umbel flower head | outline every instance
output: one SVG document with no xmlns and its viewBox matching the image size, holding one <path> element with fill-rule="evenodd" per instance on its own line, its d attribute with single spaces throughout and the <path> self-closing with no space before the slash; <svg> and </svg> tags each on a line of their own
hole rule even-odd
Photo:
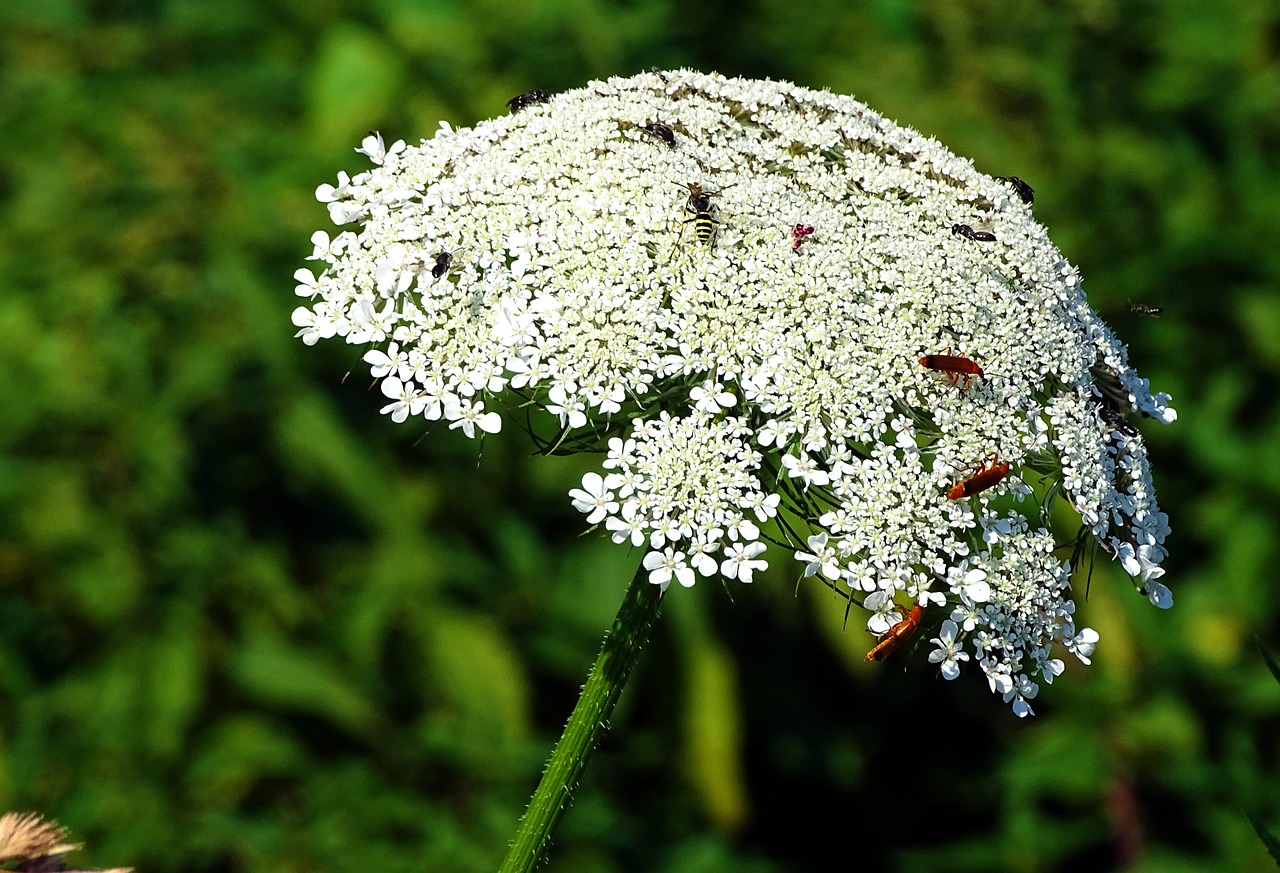
<svg viewBox="0 0 1280 873">
<path fill-rule="evenodd" d="M 341 232 L 312 236 L 321 271 L 299 270 L 297 293 L 309 301 L 292 316 L 305 343 L 337 336 L 361 346 L 394 420 L 442 421 L 472 437 L 499 431 L 500 408 L 549 413 L 550 432 L 535 436 L 546 451 L 599 451 L 604 460 L 570 495 L 574 505 L 619 542 L 642 548 L 652 583 L 690 586 L 701 576 L 748 582 L 765 564 L 766 542 L 794 553 L 800 573 L 825 583 L 868 611 L 871 631 L 890 632 L 914 605 L 938 634 L 930 658 L 951 679 L 968 660 L 1021 716 L 1039 687 L 1062 671 L 1055 643 L 1087 663 L 1098 636 L 1074 624 L 1070 563 L 1096 542 L 1159 607 L 1172 601 L 1160 577 L 1168 520 L 1156 505 L 1144 442 L 1128 415 L 1172 422 L 1176 413 L 1129 366 L 1125 349 L 1086 303 L 1078 275 L 1031 216 L 1032 189 L 1020 180 L 990 178 L 931 139 L 888 120 L 851 98 L 779 83 L 675 71 L 600 82 L 552 97 L 536 91 L 512 101 L 512 114 L 460 130 L 446 125 L 416 148 L 370 135 L 360 148 L 375 168 L 317 190 Z M 1048 518 L 1063 500 L 1079 517 L 1079 530 L 1056 536 Z"/>
</svg>

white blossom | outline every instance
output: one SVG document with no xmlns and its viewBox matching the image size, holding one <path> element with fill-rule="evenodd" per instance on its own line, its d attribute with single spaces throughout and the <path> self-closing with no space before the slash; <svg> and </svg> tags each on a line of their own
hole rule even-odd
<svg viewBox="0 0 1280 873">
<path fill-rule="evenodd" d="M 795 552 L 795 558 L 800 561 L 807 562 L 803 576 L 808 577 L 820 573 L 827 578 L 833 580 L 839 578 L 841 574 L 838 561 L 838 557 L 835 549 L 827 547 L 828 535 L 824 533 L 809 537 L 808 544 L 813 553 L 799 551 Z"/>
<path fill-rule="evenodd" d="M 684 553 L 669 547 L 662 551 L 654 551 L 647 554 L 642 562 L 645 569 L 650 571 L 649 581 L 665 590 L 674 577 L 683 587 L 691 587 L 695 580 L 693 569 L 689 567 Z"/>
<path fill-rule="evenodd" d="M 967 571 L 956 581 L 952 585 L 952 590 L 956 592 L 964 604 L 969 606 L 984 603 L 990 600 L 991 594 L 991 589 L 987 579 L 987 574 L 984 570 L 975 568 Z"/>
<path fill-rule="evenodd" d="M 1075 630 L 1069 564 L 1075 531 L 1053 533 L 1049 519 L 1074 511 L 1083 541 L 1121 562 L 1137 589 L 1159 607 L 1173 602 L 1162 579 L 1169 520 L 1157 505 L 1145 444 L 1128 417 L 1174 422 L 1170 401 L 1130 367 L 1124 347 L 1086 303 L 1078 272 L 1057 250 L 1013 186 L 851 98 L 782 84 L 671 70 L 597 82 L 467 129 L 443 123 L 432 139 L 410 146 L 372 133 L 357 148 L 374 167 L 316 189 L 339 232 L 312 236 L 313 270 L 295 272 L 297 334 L 307 345 L 335 337 L 360 347 L 394 421 L 444 421 L 470 438 L 499 432 L 506 409 L 531 425 L 544 450 L 599 450 L 605 459 L 569 493 L 574 506 L 619 544 L 648 548 L 642 563 L 654 585 L 693 585 L 699 573 L 745 583 L 766 566 L 767 541 L 786 543 L 802 574 L 865 606 L 868 630 L 885 633 L 913 598 L 937 634 L 932 659 L 949 679 L 969 660 L 1019 716 L 1065 665 L 1052 652 L 1065 648 L 1087 664 L 1099 639 L 1091 629 Z M 674 130 L 674 146 L 645 129 L 656 122 Z"/>
<path fill-rule="evenodd" d="M 733 406 L 737 400 L 736 396 L 731 392 L 725 391 L 721 383 L 717 382 L 696 386 L 690 391 L 690 399 L 696 409 L 712 414 L 716 414 Z"/>
<path fill-rule="evenodd" d="M 808 489 L 811 485 L 824 486 L 830 483 L 831 478 L 828 472 L 822 469 L 816 460 L 807 453 L 803 453 L 799 456 L 787 455 L 781 459 L 789 477 L 798 479 L 804 483 L 804 488 Z"/>
<path fill-rule="evenodd" d="M 595 524 L 618 512 L 619 504 L 614 498 L 613 489 L 618 486 L 617 476 L 605 477 L 593 471 L 585 474 L 582 481 L 582 488 L 570 490 L 569 494 L 575 509 L 588 514 L 587 524 Z"/>
<path fill-rule="evenodd" d="M 320 292 L 315 275 L 310 269 L 305 268 L 301 268 L 294 272 L 294 278 L 298 283 L 295 287 L 295 292 L 297 296 L 307 298 L 313 298 Z"/>
<path fill-rule="evenodd" d="M 880 635 L 886 633 L 889 629 L 902 620 L 906 610 L 899 606 L 894 599 L 890 591 L 879 590 L 867 596 L 863 602 L 863 607 L 871 613 L 867 628 L 873 633 Z"/>
<path fill-rule="evenodd" d="M 395 376 L 388 376 L 382 381 L 381 386 L 382 393 L 396 402 L 385 406 L 380 411 L 384 414 L 389 414 L 396 423 L 403 422 L 411 415 L 420 414 L 426 406 L 426 400 L 412 382 L 406 382 Z"/>
<path fill-rule="evenodd" d="M 751 583 L 754 571 L 767 569 L 768 563 L 763 560 L 756 560 L 757 556 L 765 552 L 766 547 L 762 542 L 735 543 L 725 549 L 726 560 L 720 566 L 721 574 L 731 580 L 736 579 L 745 583 Z"/>
<path fill-rule="evenodd" d="M 1156 584 L 1146 586 L 1145 592 L 1153 605 L 1163 609 L 1171 608 L 1172 604 L 1172 593 L 1167 587 L 1161 583 L 1154 583 Z"/>
<path fill-rule="evenodd" d="M 623 505 L 620 515 L 610 515 L 605 519 L 606 529 L 610 531 L 614 542 L 619 543 L 630 541 L 633 547 L 638 547 L 644 543 L 646 530 L 646 520 L 638 511 L 638 505 L 634 502 L 629 502 Z M 581 511 L 587 511 L 582 508 L 575 505 Z"/>
<path fill-rule="evenodd" d="M 1069 623 L 1064 629 L 1063 636 L 1063 645 L 1083 663 L 1087 665 L 1091 663 L 1091 656 L 1100 637 L 1096 631 L 1091 628 L 1083 628 L 1078 633 L 1074 633 L 1074 625 Z"/>
<path fill-rule="evenodd" d="M 397 140 L 390 148 L 386 148 L 381 134 L 377 133 L 370 133 L 362 142 L 362 146 L 354 151 L 364 154 L 376 165 L 382 165 L 388 156 L 397 154 L 403 151 L 406 145 L 403 140 Z"/>
<path fill-rule="evenodd" d="M 969 660 L 969 654 L 962 649 L 962 642 L 958 641 L 958 627 L 954 621 L 947 619 L 942 624 L 939 635 L 931 641 L 938 647 L 929 654 L 928 661 L 939 664 L 942 675 L 945 679 L 950 680 L 957 678 L 960 674 L 959 662 Z"/>
</svg>

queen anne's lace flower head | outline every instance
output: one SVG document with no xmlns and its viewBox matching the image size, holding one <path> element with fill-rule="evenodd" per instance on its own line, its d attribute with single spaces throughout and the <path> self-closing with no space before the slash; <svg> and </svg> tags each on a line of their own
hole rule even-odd
<svg viewBox="0 0 1280 873">
<path fill-rule="evenodd" d="M 869 610 L 869 628 L 883 633 L 914 603 L 938 617 L 933 660 L 950 679 L 970 660 L 1017 713 L 1063 666 L 1051 653 L 1056 642 L 1087 662 L 1098 634 L 1073 626 L 1068 544 L 1049 533 L 1050 506 L 1063 497 L 1082 519 L 1076 547 L 1093 540 L 1118 560 L 1155 604 L 1169 606 L 1169 590 L 1158 581 L 1168 521 L 1155 502 L 1145 446 L 1128 414 L 1172 421 L 1176 413 L 1129 366 L 1125 349 L 1086 303 L 1076 274 L 1032 217 L 1026 184 L 985 176 L 935 142 L 849 98 L 787 85 L 679 71 L 608 80 L 547 99 L 513 101 L 512 114 L 465 129 L 443 128 L 416 148 L 369 136 L 359 150 L 378 166 L 317 191 L 342 233 L 312 237 L 323 272 L 299 271 L 297 293 L 308 300 L 292 317 L 305 343 L 335 336 L 362 345 L 393 419 L 443 420 L 472 437 L 499 430 L 502 402 L 547 410 L 561 425 L 545 450 L 604 449 L 604 464 L 571 493 L 573 504 L 620 543 L 642 546 L 653 583 L 692 585 L 700 575 L 750 582 L 769 540 L 793 551 L 805 575 L 823 580 Z"/>
</svg>

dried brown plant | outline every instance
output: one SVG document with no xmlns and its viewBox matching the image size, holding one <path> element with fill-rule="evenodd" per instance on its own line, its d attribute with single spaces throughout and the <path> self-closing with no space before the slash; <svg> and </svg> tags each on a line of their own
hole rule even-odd
<svg viewBox="0 0 1280 873">
<path fill-rule="evenodd" d="M 131 868 L 115 868 L 100 871 L 80 870 L 66 870 L 62 856 L 81 847 L 76 844 L 66 842 L 66 830 L 54 822 L 47 822 L 36 813 L 8 813 L 0 817 L 0 864 L 17 864 L 11 868 L 24 873 L 132 873 Z"/>
</svg>

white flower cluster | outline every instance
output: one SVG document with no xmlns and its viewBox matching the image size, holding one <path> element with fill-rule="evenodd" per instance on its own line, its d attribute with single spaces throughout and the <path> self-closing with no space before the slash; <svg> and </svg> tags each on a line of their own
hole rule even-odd
<svg viewBox="0 0 1280 873">
<path fill-rule="evenodd" d="M 602 473 L 587 473 L 572 503 L 621 542 L 643 545 L 651 582 L 692 585 L 698 575 L 750 582 L 769 540 L 794 550 L 805 569 L 869 610 L 868 628 L 898 638 L 909 607 L 938 633 L 930 659 L 951 679 L 971 659 L 1017 713 L 1063 666 L 1050 650 L 1057 643 L 1087 662 L 1098 635 L 1073 625 L 1068 544 L 1049 533 L 1049 506 L 1060 496 L 1078 511 L 1084 536 L 1118 559 L 1154 603 L 1171 602 L 1159 578 L 1168 522 L 1155 503 L 1145 449 L 1129 413 L 1171 422 L 1175 412 L 1128 365 L 1124 348 L 1086 304 L 1077 275 L 1032 217 L 1026 184 L 986 176 L 935 142 L 849 98 L 784 84 L 677 71 L 610 80 L 550 98 L 535 92 L 513 101 L 513 114 L 458 131 L 447 126 L 415 148 L 369 136 L 360 148 L 377 166 L 317 191 L 342 233 L 312 237 L 323 272 L 299 271 L 297 293 L 310 301 L 292 316 L 305 343 L 336 336 L 363 347 L 393 419 L 443 420 L 470 436 L 499 430 L 498 402 L 546 409 L 561 425 L 547 448 L 607 449 Z"/>
</svg>

